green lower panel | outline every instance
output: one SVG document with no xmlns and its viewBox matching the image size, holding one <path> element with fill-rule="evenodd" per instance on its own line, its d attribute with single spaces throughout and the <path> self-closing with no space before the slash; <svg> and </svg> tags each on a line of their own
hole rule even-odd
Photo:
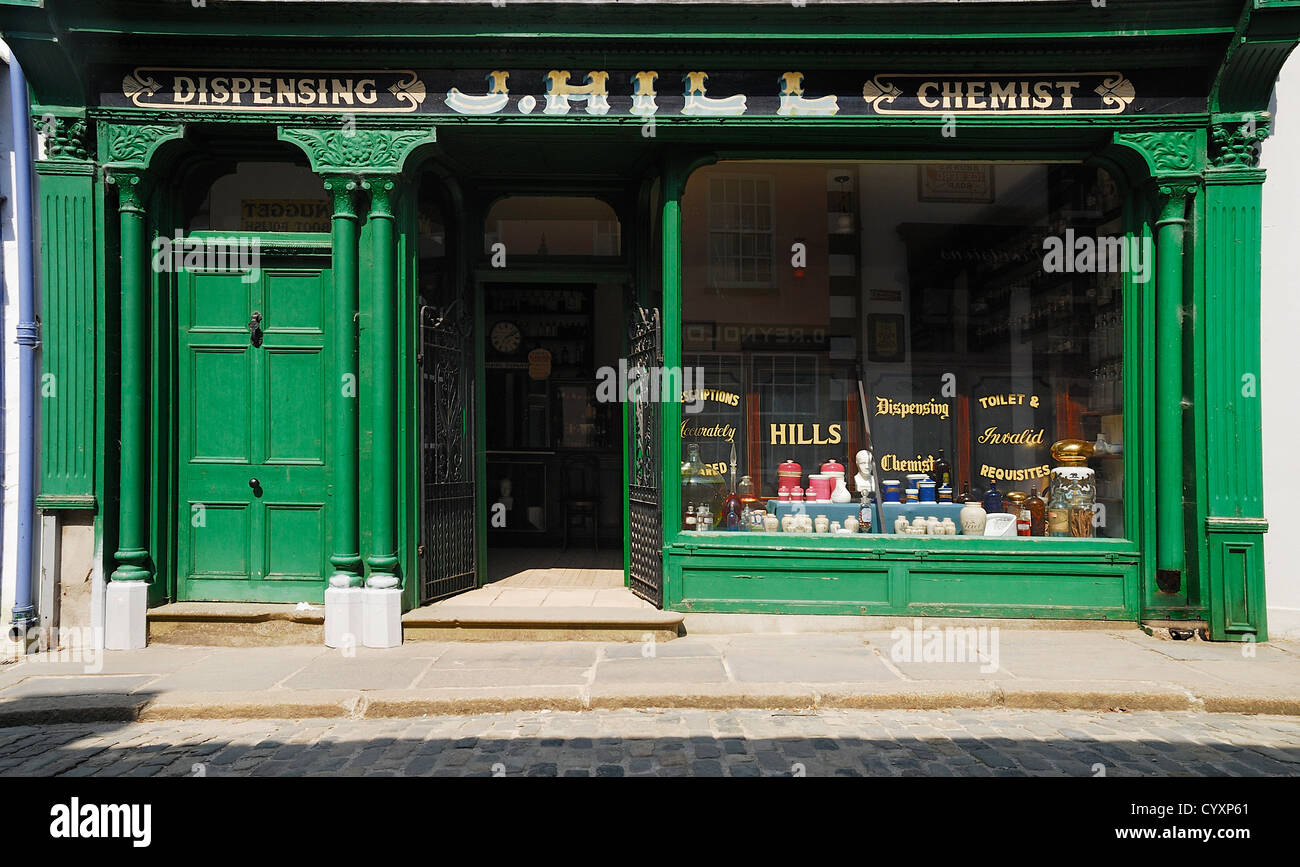
<svg viewBox="0 0 1300 867">
<path fill-rule="evenodd" d="M 1063 563 L 1024 558 L 994 563 L 959 560 L 918 562 L 910 559 L 818 557 L 801 552 L 780 556 L 742 556 L 708 553 L 679 554 L 670 550 L 665 554 L 666 608 L 702 612 L 970 616 L 975 617 L 1137 620 L 1138 562 L 1100 563 L 1074 561 Z"/>
<path fill-rule="evenodd" d="M 754 611 L 769 611 L 787 606 L 797 606 L 805 610 L 810 606 L 853 607 L 852 614 L 867 609 L 876 610 L 889 607 L 889 575 L 886 569 L 867 571 L 750 569 L 682 568 L 680 584 L 684 606 L 697 610 L 731 610 L 725 607 L 740 604 Z"/>
<path fill-rule="evenodd" d="M 908 611 L 946 615 L 1005 616 L 1022 616 L 1097 619 L 1136 619 L 1135 604 L 1136 571 L 1105 573 L 1052 571 L 1011 573 L 1004 569 L 990 572 L 955 569 L 912 569 L 907 575 Z"/>
<path fill-rule="evenodd" d="M 225 601 L 236 600 L 248 602 L 287 603 L 305 602 L 323 604 L 326 582 L 322 580 L 305 581 L 284 579 L 255 581 L 224 579 L 191 579 L 187 583 L 187 594 L 184 601 Z"/>
<path fill-rule="evenodd" d="M 1222 532 L 1212 531 L 1208 533 L 1210 557 L 1211 612 L 1210 631 L 1212 640 L 1241 641 L 1267 641 L 1266 615 L 1263 600 L 1263 538 L 1260 532 Z"/>
</svg>

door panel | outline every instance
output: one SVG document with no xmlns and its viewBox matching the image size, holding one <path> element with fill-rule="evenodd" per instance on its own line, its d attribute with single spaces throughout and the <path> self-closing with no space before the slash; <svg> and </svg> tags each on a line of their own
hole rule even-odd
<svg viewBox="0 0 1300 867">
<path fill-rule="evenodd" d="M 322 351 L 315 349 L 291 349 L 271 348 L 266 351 L 266 380 L 264 389 L 267 424 L 266 463 L 323 464 L 325 457 L 324 372 L 322 368 Z"/>
<path fill-rule="evenodd" d="M 320 576 L 321 554 L 325 544 L 324 504 L 267 504 L 265 511 L 267 564 L 266 578 L 273 580 L 317 580 Z"/>
<path fill-rule="evenodd" d="M 245 347 L 233 346 L 193 345 L 191 349 L 189 380 L 202 386 L 187 391 L 192 449 L 186 452 L 197 462 L 248 464 L 252 458 L 251 396 L 253 384 L 252 355 Z"/>
<path fill-rule="evenodd" d="M 321 601 L 328 572 L 328 517 L 329 449 L 326 442 L 327 379 L 332 360 L 325 325 L 329 320 L 330 274 L 324 265 L 305 267 L 297 260 L 285 267 L 264 267 L 255 282 L 244 283 L 239 275 L 190 272 L 180 275 L 179 340 L 180 446 L 178 540 L 178 599 L 183 600 L 275 601 Z M 259 338 L 255 340 L 249 323 L 259 313 Z"/>
<path fill-rule="evenodd" d="M 242 578 L 249 572 L 251 532 L 251 510 L 247 503 L 210 503 L 202 504 L 202 512 L 196 513 L 192 510 L 186 524 L 200 524 L 190 536 L 192 543 L 190 547 L 189 567 L 191 575 L 209 578 Z"/>
</svg>

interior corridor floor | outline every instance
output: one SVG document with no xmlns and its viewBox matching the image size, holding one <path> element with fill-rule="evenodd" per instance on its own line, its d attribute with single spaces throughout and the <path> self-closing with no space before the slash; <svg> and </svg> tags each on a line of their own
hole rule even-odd
<svg viewBox="0 0 1300 867">
<path fill-rule="evenodd" d="M 483 606 L 502 607 L 532 607 L 655 608 L 625 587 L 621 550 L 598 551 L 572 547 L 566 551 L 559 548 L 501 548 L 488 550 L 488 582 L 485 586 L 433 603 L 437 607 Z"/>
</svg>

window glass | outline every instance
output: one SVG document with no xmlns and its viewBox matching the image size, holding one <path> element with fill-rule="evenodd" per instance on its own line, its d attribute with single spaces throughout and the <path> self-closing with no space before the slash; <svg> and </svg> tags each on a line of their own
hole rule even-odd
<svg viewBox="0 0 1300 867">
<path fill-rule="evenodd" d="M 493 205 L 486 222 L 484 254 L 492 255 L 502 250 L 509 256 L 539 257 L 552 256 L 619 256 L 621 251 L 620 228 L 616 213 L 610 205 L 597 199 L 578 197 L 550 197 L 516 196 L 500 200 Z"/>
<path fill-rule="evenodd" d="M 321 177 L 308 168 L 287 162 L 239 162 L 235 171 L 216 180 L 190 223 L 189 231 L 205 230 L 247 232 L 329 232 L 332 211 Z"/>
<path fill-rule="evenodd" d="M 780 504 L 782 462 L 799 463 L 798 489 L 821 501 L 823 463 L 843 464 L 845 491 L 805 511 L 844 525 L 858 510 L 861 488 L 906 500 L 908 488 L 939 501 L 944 481 L 955 500 L 978 501 L 986 520 L 965 533 L 1123 537 L 1123 271 L 1137 287 L 1153 277 L 1149 240 L 1125 237 L 1120 190 L 1105 170 L 1081 165 L 840 163 L 800 162 L 723 162 L 692 174 L 683 201 L 683 366 L 703 377 L 683 397 L 681 456 L 716 489 L 712 527 L 723 529 L 721 497 L 730 489 L 734 448 L 737 484 L 747 475 L 755 486 L 753 510 L 794 511 Z M 909 531 L 942 531 L 948 516 L 962 536 L 960 505 L 886 504 L 887 533 L 906 517 Z M 874 449 L 859 465 L 869 423 Z M 1015 526 L 1022 510 L 1029 527 Z"/>
</svg>

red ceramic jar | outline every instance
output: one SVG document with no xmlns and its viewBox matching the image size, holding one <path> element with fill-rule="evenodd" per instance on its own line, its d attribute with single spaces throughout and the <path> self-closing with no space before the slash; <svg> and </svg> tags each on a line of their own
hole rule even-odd
<svg viewBox="0 0 1300 867">
<path fill-rule="evenodd" d="M 835 459 L 832 459 L 823 463 L 820 469 L 820 473 L 824 475 L 837 475 L 840 479 L 845 479 L 845 467 Z"/>
<path fill-rule="evenodd" d="M 792 460 L 787 460 L 778 466 L 778 488 L 783 487 L 795 488 L 801 486 L 802 478 L 802 466 Z"/>
</svg>

